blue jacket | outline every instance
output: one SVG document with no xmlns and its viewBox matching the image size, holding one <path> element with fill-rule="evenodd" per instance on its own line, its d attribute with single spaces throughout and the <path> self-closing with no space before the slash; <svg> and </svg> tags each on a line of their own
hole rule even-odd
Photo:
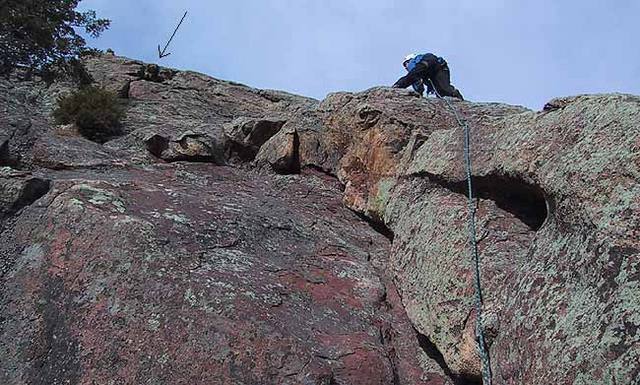
<svg viewBox="0 0 640 385">
<path fill-rule="evenodd" d="M 435 55 L 430 53 L 420 54 L 415 57 L 416 58 L 411 59 L 407 65 L 407 71 L 409 72 L 415 69 L 416 65 L 424 60 L 429 66 L 435 63 L 441 65 L 445 63 L 444 59 Z M 424 91 L 424 85 L 422 80 L 417 80 L 412 86 L 415 91 L 422 95 Z"/>
<path fill-rule="evenodd" d="M 407 65 L 407 71 L 409 72 L 414 69 L 419 62 L 421 62 L 425 55 L 424 54 L 420 54 L 415 57 L 416 58 L 411 59 Z M 419 80 L 412 84 L 413 89 L 418 93 L 421 95 L 424 93 L 425 88 L 422 80 Z"/>
<path fill-rule="evenodd" d="M 418 63 L 421 62 L 425 55 L 423 54 L 419 54 L 421 55 L 418 55 L 414 58 L 410 60 L 407 66 L 407 71 L 409 71 L 413 70 Z"/>
<path fill-rule="evenodd" d="M 427 53 L 425 54 L 421 54 L 410 60 L 407 66 L 407 70 L 410 71 L 414 69 L 419 62 L 425 61 L 429 65 L 437 64 L 439 65 L 443 65 L 446 63 L 444 59 L 435 55 L 431 53 Z"/>
</svg>

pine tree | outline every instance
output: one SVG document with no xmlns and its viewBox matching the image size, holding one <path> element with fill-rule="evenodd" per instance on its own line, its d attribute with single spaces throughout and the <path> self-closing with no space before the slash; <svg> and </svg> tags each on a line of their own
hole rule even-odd
<svg viewBox="0 0 640 385">
<path fill-rule="evenodd" d="M 92 51 L 86 45 L 86 41 L 78 34 L 78 29 L 83 29 L 90 36 L 97 37 L 109 27 L 110 21 L 106 19 L 99 19 L 94 11 L 78 12 L 76 8 L 81 0 L 1 0 L 0 5 L 0 74 L 6 74 L 18 67 L 22 67 L 38 73 L 50 73 L 58 71 L 67 71 L 75 65 L 79 56 Z"/>
</svg>

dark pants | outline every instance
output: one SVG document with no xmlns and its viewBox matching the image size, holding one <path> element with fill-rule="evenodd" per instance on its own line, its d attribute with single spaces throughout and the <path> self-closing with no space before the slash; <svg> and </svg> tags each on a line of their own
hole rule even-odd
<svg viewBox="0 0 640 385">
<path fill-rule="evenodd" d="M 395 83 L 394 87 L 405 88 L 419 80 L 422 79 L 426 85 L 432 84 L 438 96 L 442 97 L 447 96 L 458 98 L 464 100 L 462 94 L 450 83 L 450 72 L 447 64 L 440 65 L 434 63 L 430 65 L 422 62 L 417 64 L 415 68 L 402 78 Z"/>
<path fill-rule="evenodd" d="M 448 96 L 458 98 L 464 100 L 459 90 L 458 90 L 451 84 L 450 79 L 450 73 L 449 69 L 447 65 L 445 65 L 428 78 L 433 84 L 438 95 L 441 96 Z"/>
</svg>

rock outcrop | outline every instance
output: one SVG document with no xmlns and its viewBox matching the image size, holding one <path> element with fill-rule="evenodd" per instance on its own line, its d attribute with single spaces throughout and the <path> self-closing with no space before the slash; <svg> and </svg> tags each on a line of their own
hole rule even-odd
<svg viewBox="0 0 640 385">
<path fill-rule="evenodd" d="M 128 101 L 123 136 L 101 145 L 80 138 L 71 127 L 55 127 L 49 117 L 56 98 L 73 86 L 0 79 L 0 209 L 3 232 L 0 236 L 0 383 L 13 384 L 184 384 L 481 384 L 479 362 L 475 348 L 472 273 L 468 247 L 462 131 L 444 100 L 419 98 L 404 89 L 376 88 L 360 93 L 335 93 L 322 102 L 277 91 L 259 90 L 190 72 L 182 72 L 108 55 L 89 60 L 87 66 L 96 82 Z M 472 128 L 473 169 L 485 303 L 483 328 L 489 343 L 495 384 L 637 384 L 640 368 L 640 97 L 612 94 L 553 99 L 541 112 L 495 103 L 451 102 Z"/>
<path fill-rule="evenodd" d="M 638 348 L 640 241 L 640 98 L 628 95 L 583 96 L 554 104 L 563 107 L 538 113 L 511 107 L 457 102 L 454 107 L 464 115 L 473 129 L 472 136 L 475 180 L 486 311 L 485 331 L 489 338 L 497 383 L 511 384 L 586 383 L 631 383 L 640 377 L 640 352 Z M 336 169 L 347 187 L 345 200 L 349 206 L 383 222 L 395 235 L 390 263 L 408 313 L 416 327 L 440 349 L 452 372 L 477 378 L 479 369 L 473 343 L 472 273 L 467 250 L 466 208 L 461 131 L 444 102 L 419 99 L 396 104 L 389 100 L 402 100 L 394 90 L 381 89 L 354 96 L 337 115 L 348 120 L 340 122 L 339 129 L 356 133 Z"/>
</svg>

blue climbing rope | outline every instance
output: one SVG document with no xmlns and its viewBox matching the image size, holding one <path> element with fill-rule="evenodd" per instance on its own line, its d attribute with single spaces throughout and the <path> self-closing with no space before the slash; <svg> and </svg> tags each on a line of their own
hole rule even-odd
<svg viewBox="0 0 640 385">
<path fill-rule="evenodd" d="M 492 376 L 490 362 L 490 357 L 483 331 L 482 319 L 483 311 L 483 299 L 480 275 L 480 261 L 477 243 L 475 209 L 472 186 L 472 172 L 470 142 L 470 130 L 468 124 L 460 116 L 448 99 L 444 98 L 439 94 L 430 78 L 431 86 L 438 98 L 443 99 L 453 113 L 459 125 L 464 130 L 464 158 L 466 174 L 468 195 L 468 226 L 470 249 L 474 267 L 475 302 L 477 317 L 475 331 L 477 347 L 481 360 L 483 385 L 492 385 Z"/>
</svg>

